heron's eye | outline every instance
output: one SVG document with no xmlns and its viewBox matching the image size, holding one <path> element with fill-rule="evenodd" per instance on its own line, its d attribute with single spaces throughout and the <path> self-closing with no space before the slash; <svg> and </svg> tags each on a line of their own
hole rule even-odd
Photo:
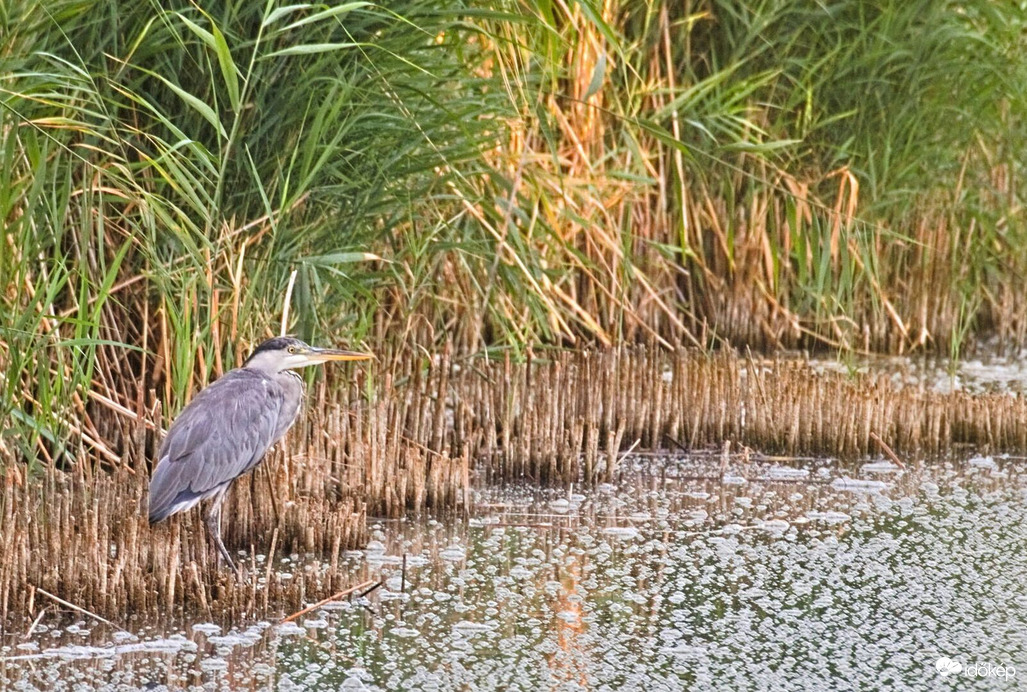
<svg viewBox="0 0 1027 692">
<path fill-rule="evenodd" d="M 296 347 L 292 346 L 289 346 L 286 351 L 290 354 L 295 354 L 296 352 Z"/>
</svg>

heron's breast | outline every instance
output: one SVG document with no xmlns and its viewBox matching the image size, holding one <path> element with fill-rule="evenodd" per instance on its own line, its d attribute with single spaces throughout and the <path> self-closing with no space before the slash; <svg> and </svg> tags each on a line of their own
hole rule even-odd
<svg viewBox="0 0 1027 692">
<path fill-rule="evenodd" d="M 276 379 L 282 396 L 281 408 L 277 428 L 277 437 L 282 436 L 292 425 L 298 416 L 300 408 L 304 399 L 305 389 L 302 378 L 294 371 L 290 370 L 277 375 Z"/>
</svg>

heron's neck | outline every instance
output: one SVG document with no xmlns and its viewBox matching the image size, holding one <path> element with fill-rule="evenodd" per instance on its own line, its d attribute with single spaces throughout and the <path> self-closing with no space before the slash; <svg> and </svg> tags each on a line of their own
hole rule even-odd
<svg viewBox="0 0 1027 692">
<path fill-rule="evenodd" d="M 282 378 L 282 377 L 286 378 L 293 379 L 298 382 L 303 383 L 303 378 L 297 370 L 290 369 L 286 369 L 273 374 L 276 376 Z"/>
<path fill-rule="evenodd" d="M 280 369 L 280 363 L 262 359 L 258 357 L 254 357 L 245 363 L 242 368 L 260 373 L 266 376 L 274 378 L 282 377 L 293 378 L 302 381 L 302 376 L 295 369 Z"/>
</svg>

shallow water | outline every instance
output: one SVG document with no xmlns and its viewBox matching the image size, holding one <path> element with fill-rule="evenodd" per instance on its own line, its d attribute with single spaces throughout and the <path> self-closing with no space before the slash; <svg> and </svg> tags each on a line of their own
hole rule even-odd
<svg viewBox="0 0 1027 692">
<path fill-rule="evenodd" d="M 815 371 L 888 375 L 895 384 L 930 390 L 942 393 L 961 391 L 973 394 L 994 393 L 1027 394 L 1027 352 L 1005 354 L 985 348 L 979 356 L 953 362 L 943 359 L 914 358 L 903 356 L 873 355 L 854 357 L 845 361 L 826 358 L 815 358 L 809 361 Z"/>
<path fill-rule="evenodd" d="M 385 583 L 366 596 L 312 611 L 289 624 L 246 623 L 228 633 L 211 623 L 193 623 L 180 631 L 156 625 L 119 633 L 92 621 L 42 619 L 30 636 L 7 636 L 0 644 L 0 689 L 175 688 L 217 689 L 632 690 L 1018 689 L 1027 675 L 1027 475 L 1023 459 L 974 457 L 921 469 L 901 469 L 879 460 L 843 465 L 830 460 L 639 456 L 626 460 L 621 482 L 596 488 L 541 491 L 526 485 L 480 491 L 471 517 L 377 525 L 368 550 L 351 553 L 354 582 L 382 578 Z"/>
</svg>

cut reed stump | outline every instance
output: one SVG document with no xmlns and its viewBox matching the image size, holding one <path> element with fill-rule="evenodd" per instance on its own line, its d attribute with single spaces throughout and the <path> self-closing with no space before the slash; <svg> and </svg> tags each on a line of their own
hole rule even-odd
<svg viewBox="0 0 1027 692">
<path fill-rule="evenodd" d="M 90 414 L 109 454 L 85 454 L 61 471 L 53 464 L 8 464 L 0 493 L 0 624 L 27 623 L 54 600 L 35 597 L 38 589 L 122 625 L 127 616 L 200 614 L 221 619 L 280 616 L 370 577 L 342 569 L 341 552 L 366 544 L 366 516 L 398 517 L 428 509 L 447 510 L 467 502 L 472 473 L 484 482 L 517 479 L 560 484 L 611 480 L 624 449 L 721 447 L 726 440 L 771 454 L 858 457 L 888 448 L 895 457 L 926 459 L 944 455 L 954 444 L 965 443 L 996 452 L 1027 452 L 1027 402 L 1021 397 L 932 392 L 897 385 L 885 376 L 817 374 L 804 361 L 743 359 L 727 353 L 711 355 L 636 347 L 598 352 L 551 352 L 525 363 L 441 355 L 433 360 L 409 353 L 387 360 L 373 388 L 359 380 L 338 386 L 331 380 L 316 386 L 306 415 L 258 471 L 235 485 L 225 506 L 225 541 L 254 577 L 243 583 L 219 568 L 195 512 L 150 529 L 144 515 L 146 485 L 159 436 L 141 420 L 98 405 Z M 279 578 L 273 560 L 291 554 L 316 556 L 288 578 Z"/>
</svg>

